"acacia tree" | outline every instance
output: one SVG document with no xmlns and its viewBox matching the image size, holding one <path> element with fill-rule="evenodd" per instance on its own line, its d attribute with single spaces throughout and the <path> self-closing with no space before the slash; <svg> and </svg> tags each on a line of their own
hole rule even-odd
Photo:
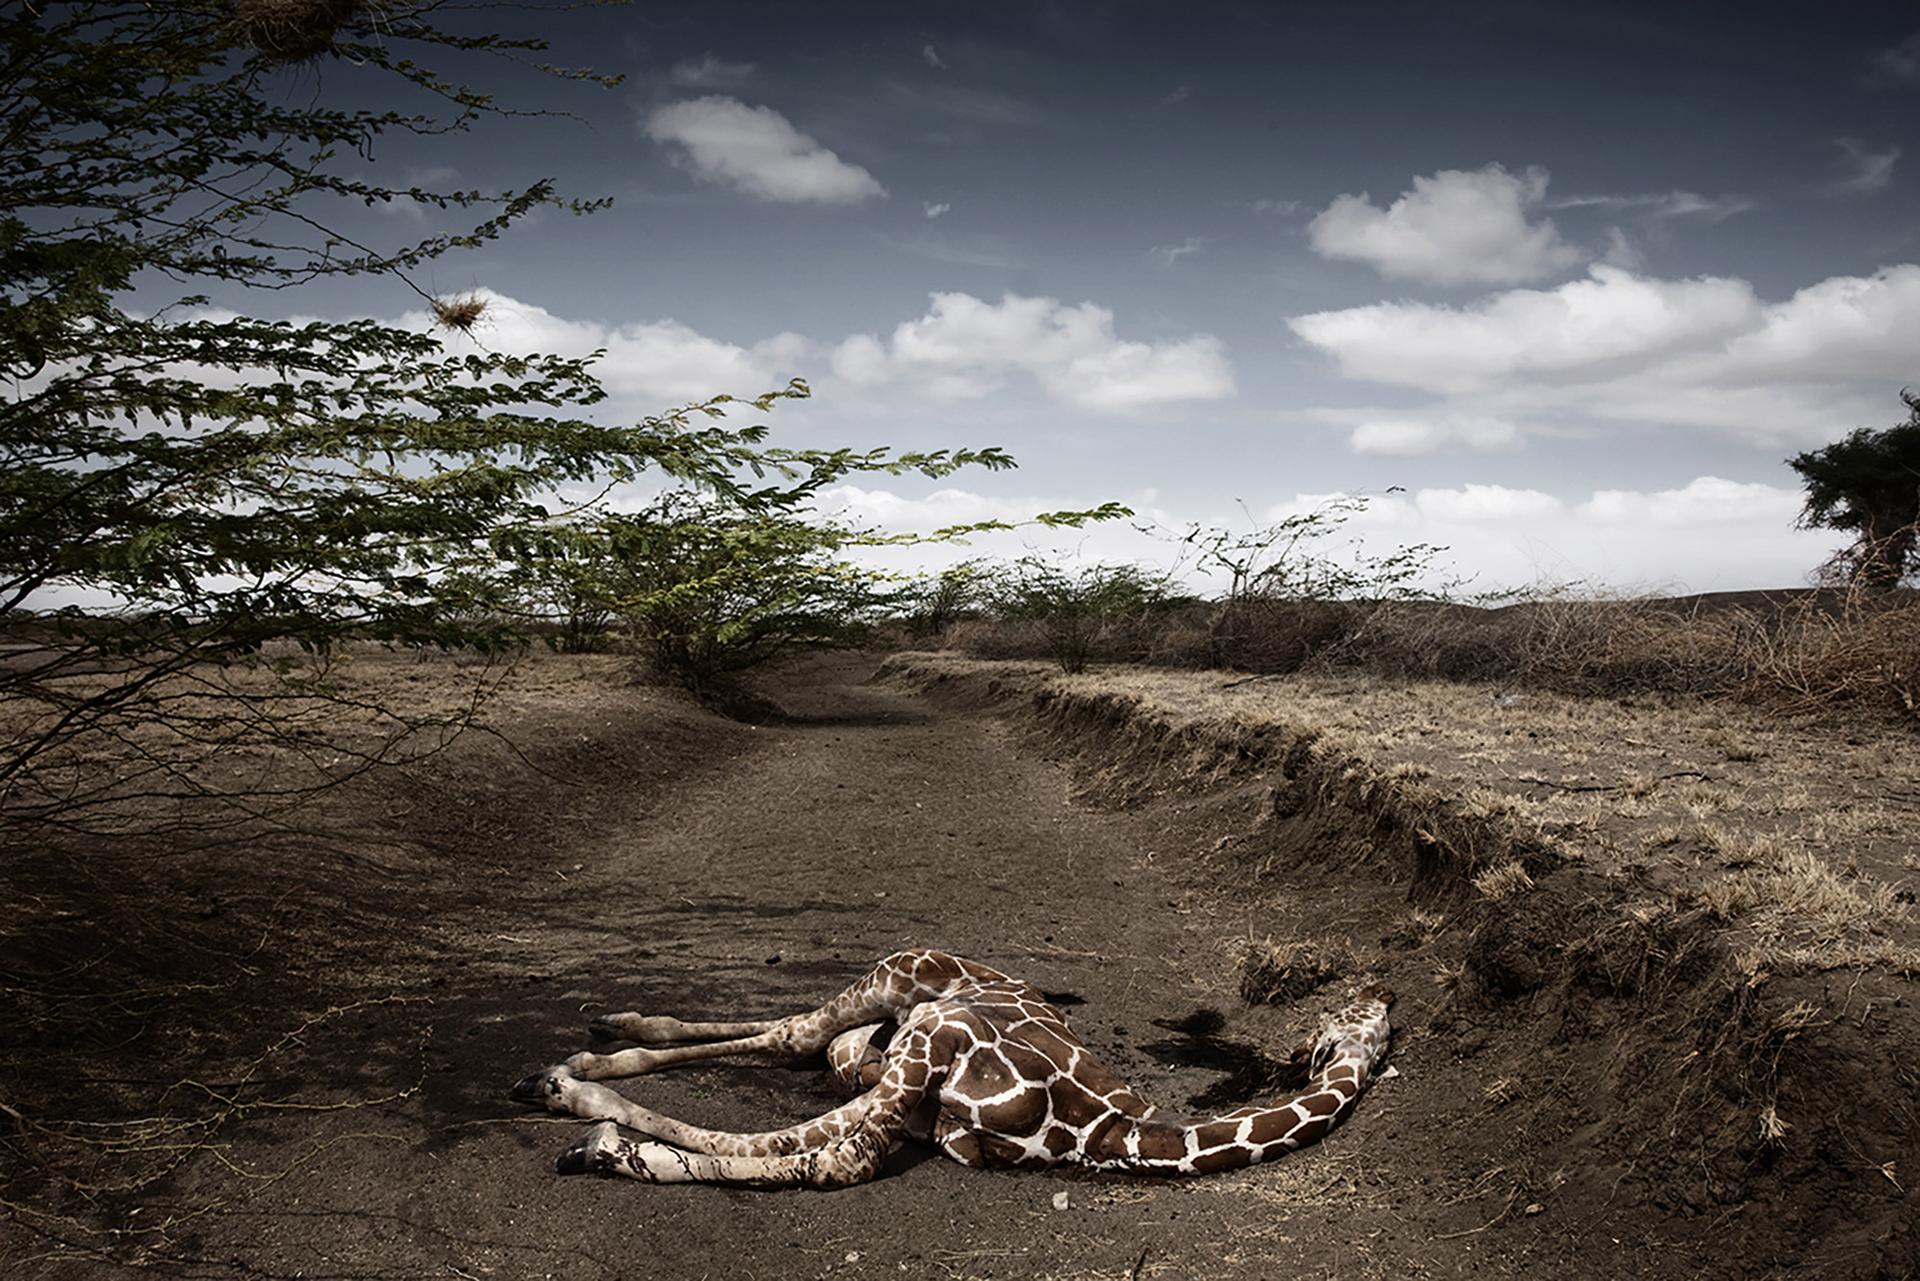
<svg viewBox="0 0 1920 1281">
<path fill-rule="evenodd" d="M 1920 568 L 1920 430 L 1920 397 L 1903 389 L 1901 396 L 1909 411 L 1908 421 L 1883 429 L 1859 428 L 1834 444 L 1801 453 L 1788 460 L 1806 487 L 1805 504 L 1798 523 L 1801 527 L 1842 529 L 1855 534 L 1855 542 L 1836 556 L 1828 568 L 1836 576 L 1870 590 L 1888 590 Z"/>
<path fill-rule="evenodd" d="M 242 315 L 235 306 L 333 276 L 415 290 L 408 273 L 442 254 L 489 240 L 538 207 L 585 215 L 605 202 L 563 199 L 546 180 L 497 194 L 394 186 L 363 177 L 377 138 L 464 130 L 505 107 L 428 62 L 495 57 L 536 63 L 543 43 L 439 28 L 439 4 L 345 0 L 179 0 L 166 4 L 77 0 L 0 11 L 0 372 L 11 388 L 0 409 L 0 804 L 13 814 L 68 815 L 91 795 L 59 768 L 63 752 L 87 734 L 137 741 L 144 766 L 109 789 L 122 801 L 145 787 L 192 789 L 179 758 L 220 745 L 243 722 L 272 732 L 280 698 L 325 696 L 325 683 L 280 657 L 266 686 L 223 678 L 282 639 L 322 656 L 347 637 L 413 645 L 494 647 L 510 640 L 511 622 L 444 572 L 512 531 L 534 531 L 569 518 L 550 497 L 563 485 L 593 491 L 650 472 L 702 487 L 749 510 L 790 509 L 845 473 L 1011 466 L 1002 452 L 789 451 L 768 446 L 765 425 L 728 422 L 725 414 L 807 394 L 801 383 L 753 402 L 720 399 L 631 423 L 596 419 L 603 393 L 587 358 L 448 350 L 434 334 L 365 319 L 297 323 Z M 387 250 L 370 247 L 333 228 L 330 209 L 402 199 L 469 215 L 462 228 Z M 351 63 L 359 102 L 376 76 L 420 111 L 331 106 L 327 78 L 336 62 Z M 472 324 L 474 306 L 438 300 L 436 311 L 452 327 Z M 560 78 L 607 86 L 613 79 L 549 66 Z M 304 60 L 297 92 L 286 81 L 288 60 Z"/>
</svg>

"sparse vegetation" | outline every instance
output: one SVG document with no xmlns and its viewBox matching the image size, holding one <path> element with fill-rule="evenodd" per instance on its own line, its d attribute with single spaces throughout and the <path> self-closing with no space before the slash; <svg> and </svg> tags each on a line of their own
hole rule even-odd
<svg viewBox="0 0 1920 1281">
<path fill-rule="evenodd" d="M 1808 493 L 1801 519 L 1803 526 L 1839 529 L 1852 533 L 1856 540 L 1826 567 L 1831 577 L 1871 591 L 1886 591 L 1920 569 L 1920 415 L 1920 397 L 1903 390 L 1902 398 L 1909 411 L 1908 421 L 1883 429 L 1859 428 L 1834 444 L 1795 455 L 1788 463 L 1801 477 Z"/>
<path fill-rule="evenodd" d="M 988 596 L 998 617 L 1016 624 L 1030 624 L 1065 673 L 1080 672 L 1098 656 L 1127 660 L 1138 658 L 1142 635 L 1153 630 L 1160 619 L 1183 602 L 1167 577 L 1134 565 L 1099 565 L 1071 568 L 1029 556 L 998 572 L 990 581 Z"/>
</svg>

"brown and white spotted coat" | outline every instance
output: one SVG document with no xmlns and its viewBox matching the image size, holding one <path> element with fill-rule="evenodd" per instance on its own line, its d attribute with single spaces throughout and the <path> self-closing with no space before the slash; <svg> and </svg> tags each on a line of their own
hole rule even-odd
<svg viewBox="0 0 1920 1281">
<path fill-rule="evenodd" d="M 1032 986 L 982 965 L 930 949 L 890 955 L 857 983 L 817 1010 L 785 1019 L 739 1023 L 687 1023 L 676 1019 L 620 1013 L 593 1020 L 595 1037 L 641 1043 L 612 1053 L 584 1052 L 516 1084 L 515 1098 L 602 1122 L 557 1159 L 559 1171 L 621 1174 L 652 1182 L 697 1182 L 747 1186 L 841 1187 L 874 1178 L 888 1152 L 905 1137 L 931 1141 L 957 1162 L 979 1168 L 1043 1168 L 1066 1164 L 1151 1174 L 1186 1175 L 1240 1168 L 1274 1158 L 1320 1139 L 1348 1112 L 1387 1050 L 1389 992 L 1369 988 L 1329 1020 L 1307 1053 L 1308 1088 L 1266 1107 L 1247 1107 L 1202 1120 L 1162 1116 L 1079 1042 L 1061 1013 Z M 652 1112 L 596 1082 L 736 1053 L 795 1059 L 824 1050 L 836 1075 L 856 1093 L 852 1101 L 809 1122 L 769 1133 L 739 1134 L 701 1129 Z M 620 1134 L 621 1126 L 649 1137 L 637 1140 Z"/>
</svg>

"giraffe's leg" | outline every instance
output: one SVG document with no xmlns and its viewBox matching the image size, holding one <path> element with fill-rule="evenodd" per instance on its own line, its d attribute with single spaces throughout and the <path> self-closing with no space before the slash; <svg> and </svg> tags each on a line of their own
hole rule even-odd
<svg viewBox="0 0 1920 1281">
<path fill-rule="evenodd" d="M 588 1173 L 625 1176 L 651 1183 L 703 1183 L 748 1188 L 806 1187 L 831 1190 L 869 1181 L 878 1174 L 891 1143 L 871 1131 L 816 1149 L 780 1156 L 723 1156 L 691 1152 L 659 1142 L 624 1138 L 613 1122 L 602 1122 L 556 1159 L 556 1168 L 561 1174 Z"/>
<path fill-rule="evenodd" d="M 645 1016 L 632 1011 L 598 1016 L 589 1022 L 589 1036 L 596 1041 L 626 1041 L 649 1045 L 668 1045 L 738 1039 L 770 1031 L 780 1020 L 721 1022 L 690 1022 L 666 1016 Z"/>
<path fill-rule="evenodd" d="M 811 1122 L 758 1135 L 703 1131 L 641 1109 L 601 1085 L 562 1078 L 555 1096 L 571 1110 L 610 1116 L 560 1155 L 555 1166 L 560 1173 L 618 1174 L 650 1182 L 703 1182 L 745 1187 L 803 1186 L 832 1189 L 872 1179 L 890 1150 L 908 1131 L 910 1118 L 947 1073 L 952 1047 L 938 1043 L 929 1019 L 908 1030 L 889 1047 L 885 1070 L 873 1090 Z M 682 1146 L 623 1137 L 616 1122 L 624 1120 Z"/>
<path fill-rule="evenodd" d="M 999 977 L 998 973 L 938 952 L 918 950 L 893 954 L 874 967 L 867 975 L 816 1010 L 776 1020 L 738 1024 L 686 1023 L 654 1016 L 620 1015 L 610 1026 L 653 1034 L 692 1029 L 755 1030 L 717 1040 L 658 1046 L 639 1046 L 607 1053 L 583 1051 L 569 1057 L 558 1067 L 525 1077 L 512 1088 L 513 1098 L 526 1103 L 543 1103 L 540 1081 L 560 1068 L 590 1081 L 637 1075 L 684 1063 L 735 1055 L 750 1055 L 792 1060 L 822 1051 L 838 1034 L 861 1025 L 896 1019 L 917 1004 L 937 996 L 956 980 L 973 975 Z"/>
</svg>

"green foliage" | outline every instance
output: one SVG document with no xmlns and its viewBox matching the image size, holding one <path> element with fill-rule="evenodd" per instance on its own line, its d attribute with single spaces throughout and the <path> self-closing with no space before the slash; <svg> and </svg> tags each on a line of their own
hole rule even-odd
<svg viewBox="0 0 1920 1281">
<path fill-rule="evenodd" d="M 917 637 L 938 638 L 953 624 L 985 603 L 989 594 L 990 575 L 985 563 L 968 559 L 911 583 L 905 593 L 904 619 L 912 633 Z"/>
<path fill-rule="evenodd" d="M 894 601 L 881 575 L 846 562 L 840 553 L 863 538 L 857 530 L 684 489 L 668 493 L 637 514 L 606 517 L 597 528 L 605 540 L 607 605 L 626 620 L 632 639 L 657 674 L 722 703 L 737 698 L 740 675 L 769 661 L 808 649 L 857 645 Z"/>
<path fill-rule="evenodd" d="M 1798 454 L 1787 462 L 1801 477 L 1807 494 L 1799 525 L 1851 531 L 1857 541 L 1837 556 L 1828 569 L 1835 576 L 1872 590 L 1887 590 L 1920 569 L 1920 545 L 1916 539 L 1916 525 L 1920 523 L 1920 397 L 1903 390 L 1902 398 L 1909 411 L 1908 421 L 1883 429 L 1859 428 L 1832 445 Z"/>
<path fill-rule="evenodd" d="M 1176 593 L 1168 577 L 1129 563 L 1069 568 L 1027 556 L 994 575 L 989 590 L 993 608 L 1003 619 L 1032 622 L 1039 627 L 1056 661 L 1068 673 L 1082 672 L 1114 630 L 1191 600 Z"/>
</svg>

